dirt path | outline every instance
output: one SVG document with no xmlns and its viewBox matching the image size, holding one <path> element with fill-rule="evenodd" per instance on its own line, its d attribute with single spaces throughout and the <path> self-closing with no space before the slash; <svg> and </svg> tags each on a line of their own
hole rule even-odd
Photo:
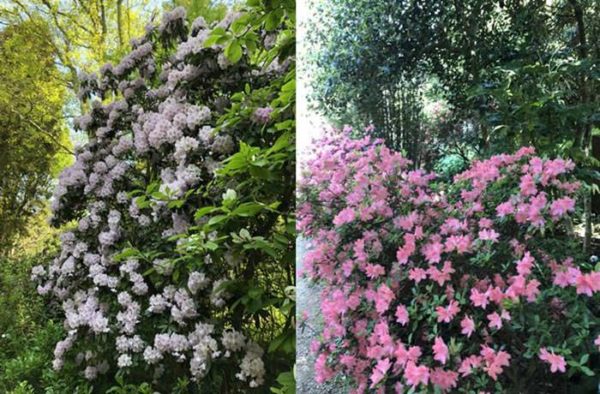
<svg viewBox="0 0 600 394">
<path fill-rule="evenodd" d="M 343 394 L 348 392 L 340 382 L 328 382 L 324 384 L 317 383 L 314 379 L 314 356 L 310 350 L 310 344 L 313 339 L 317 339 L 323 323 L 320 312 L 320 302 L 319 297 L 321 290 L 319 287 L 311 283 L 305 278 L 298 276 L 297 281 L 297 314 L 299 323 L 304 321 L 302 317 L 305 312 L 309 316 L 305 324 L 298 328 L 297 337 L 296 372 L 297 385 L 296 394 Z M 306 241 L 302 239 L 298 238 L 297 243 L 297 254 L 296 259 L 297 273 L 301 267 L 302 257 L 306 249 Z"/>
</svg>

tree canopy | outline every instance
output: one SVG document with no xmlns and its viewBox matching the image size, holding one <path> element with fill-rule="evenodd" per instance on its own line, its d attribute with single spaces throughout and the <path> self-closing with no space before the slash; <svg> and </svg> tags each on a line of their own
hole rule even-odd
<svg viewBox="0 0 600 394">
<path fill-rule="evenodd" d="M 48 27 L 42 20 L 36 19 L 7 27 L 0 32 L 0 130 L 0 212 L 0 221 L 2 228 L 0 235 L 0 255 L 8 253 L 12 246 L 15 238 L 26 233 L 29 220 L 38 213 L 43 211 L 51 189 L 53 179 L 63 167 L 71 161 L 72 147 L 62 113 L 66 90 L 60 82 L 60 73 L 54 62 L 54 51 L 38 36 L 32 36 L 27 33 L 33 29 L 48 32 Z"/>
<path fill-rule="evenodd" d="M 405 0 L 399 2 L 363 0 L 341 1 L 316 1 L 312 2 L 317 10 L 308 30 L 314 50 L 310 59 L 314 106 L 335 122 L 359 126 L 373 124 L 369 132 L 385 139 L 390 147 L 404 152 L 418 167 L 435 168 L 449 175 L 463 169 L 469 161 L 497 153 L 514 151 L 521 146 L 533 145 L 542 155 L 558 155 L 574 159 L 578 166 L 577 176 L 586 185 L 583 199 L 588 237 L 591 232 L 591 192 L 598 189 L 600 160 L 592 154 L 593 133 L 599 133 L 598 98 L 599 21 L 600 3 L 592 0 L 495 0 L 441 1 Z"/>
</svg>

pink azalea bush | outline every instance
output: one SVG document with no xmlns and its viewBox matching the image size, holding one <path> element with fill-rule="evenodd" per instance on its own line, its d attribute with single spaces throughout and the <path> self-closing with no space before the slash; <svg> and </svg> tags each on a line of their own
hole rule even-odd
<svg viewBox="0 0 600 394">
<path fill-rule="evenodd" d="M 324 287 L 320 300 L 324 326 L 320 340 L 314 343 L 316 379 L 320 382 L 342 375 L 351 378 L 354 393 L 423 392 L 504 392 L 510 389 L 531 392 L 551 392 L 576 374 L 575 380 L 598 372 L 597 356 L 598 352 L 600 271 L 578 257 L 569 219 L 575 211 L 575 197 L 579 184 L 572 179 L 573 163 L 562 159 L 549 160 L 536 156 L 533 148 L 526 147 L 513 154 L 505 154 L 475 162 L 449 185 L 436 180 L 436 174 L 412 168 L 410 162 L 378 141 L 369 139 L 351 140 L 346 133 L 333 133 L 316 142 L 316 154 L 308 162 L 299 186 L 298 229 L 311 245 L 304 258 L 303 272 Z"/>
<path fill-rule="evenodd" d="M 144 36 L 132 42 L 133 50 L 116 65 L 106 64 L 99 73 L 81 76 L 80 100 L 90 111 L 75 121 L 76 127 L 86 132 L 90 141 L 78 150 L 74 165 L 63 172 L 53 198 L 53 223 L 66 225 L 68 229 L 61 237 L 62 249 L 51 265 L 34 267 L 31 278 L 39 284 L 37 291 L 59 305 L 64 315 L 65 338 L 55 345 L 54 370 L 76 369 L 99 390 L 116 375 L 133 384 L 147 384 L 161 392 L 188 392 L 200 387 L 206 392 L 259 389 L 292 366 L 288 356 L 294 349 L 287 338 L 293 335 L 293 299 L 285 291 L 292 283 L 294 233 L 284 225 L 293 218 L 294 207 L 286 196 L 293 193 L 293 185 L 279 180 L 293 178 L 293 97 L 288 86 L 294 75 L 294 61 L 277 45 L 264 49 L 265 37 L 291 34 L 283 25 L 291 23 L 283 10 L 262 8 L 232 13 L 211 27 L 200 17 L 189 27 L 183 7 L 165 14 L 160 25 L 149 25 Z M 273 12 L 268 35 L 262 26 L 268 12 Z M 235 61 L 226 48 L 238 48 Z M 269 345 L 277 337 L 276 347 Z"/>
</svg>

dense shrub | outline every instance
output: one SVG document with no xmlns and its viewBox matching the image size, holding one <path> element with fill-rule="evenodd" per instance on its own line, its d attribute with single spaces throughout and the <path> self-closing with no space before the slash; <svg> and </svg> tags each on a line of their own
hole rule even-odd
<svg viewBox="0 0 600 394">
<path fill-rule="evenodd" d="M 244 11 L 229 14 L 214 27 L 197 18 L 189 28 L 182 7 L 165 14 L 159 26 L 148 25 L 145 36 L 132 42 L 133 50 L 116 65 L 106 64 L 97 75 L 83 75 L 79 98 L 91 110 L 75 122 L 91 139 L 78 152 L 75 164 L 62 174 L 53 201 L 53 224 L 75 222 L 75 227 L 61 235 L 62 250 L 50 266 L 35 266 L 31 276 L 39 283 L 38 292 L 61 304 L 66 336 L 55 345 L 53 368 L 76 370 L 102 392 L 117 382 L 113 392 L 213 392 L 263 391 L 293 365 L 294 339 L 293 259 L 295 234 L 293 213 L 294 167 L 294 74 L 293 47 L 294 7 L 290 2 L 267 3 L 251 1 Z"/>
<path fill-rule="evenodd" d="M 32 296 L 35 292 L 35 286 L 30 280 L 31 267 L 44 260 L 56 249 L 52 241 L 41 244 L 39 253 L 0 259 L 0 392 L 5 393 L 38 392 L 75 392 L 76 386 L 83 380 L 73 376 L 65 378 L 54 373 L 51 368 L 53 356 L 52 352 L 56 343 L 64 334 L 60 317 L 54 307 L 50 309 L 41 297 Z"/>
<path fill-rule="evenodd" d="M 600 268 L 579 254 L 580 244 L 573 238 L 570 221 L 579 184 L 572 181 L 573 162 L 560 159 L 549 160 L 536 156 L 533 148 L 524 147 L 514 154 L 503 154 L 478 162 L 446 184 L 434 174 L 411 168 L 410 162 L 378 141 L 349 139 L 345 133 L 334 133 L 317 142 L 316 155 L 308 161 L 299 187 L 298 228 L 312 244 L 304 259 L 304 272 L 322 285 L 321 307 L 325 322 L 321 340 L 313 343 L 317 356 L 315 368 L 318 382 L 340 375 L 351 378 L 355 392 L 516 392 L 555 393 L 568 385 L 593 391 L 596 380 L 585 378 L 599 372 L 600 322 Z"/>
</svg>

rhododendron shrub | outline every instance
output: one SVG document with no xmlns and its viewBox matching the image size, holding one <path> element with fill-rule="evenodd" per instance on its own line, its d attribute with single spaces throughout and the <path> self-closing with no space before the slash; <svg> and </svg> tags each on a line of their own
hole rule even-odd
<svg viewBox="0 0 600 394">
<path fill-rule="evenodd" d="M 560 159 L 544 159 L 536 156 L 533 148 L 523 148 L 513 154 L 500 155 L 474 163 L 449 184 L 437 180 L 435 174 L 412 168 L 410 162 L 375 139 L 351 140 L 346 133 L 333 133 L 316 142 L 315 156 L 308 161 L 299 185 L 298 229 L 311 242 L 303 264 L 303 273 L 322 285 L 321 304 L 324 326 L 320 340 L 314 343 L 316 379 L 321 382 L 341 375 L 351 378 L 354 393 L 423 392 L 553 392 L 568 384 L 585 384 L 587 377 L 599 372 L 598 351 L 600 284 L 600 270 L 578 255 L 579 246 L 571 233 L 570 219 L 574 212 L 578 183 L 572 180 L 573 163 Z"/>
<path fill-rule="evenodd" d="M 75 225 L 62 235 L 62 251 L 49 267 L 36 266 L 31 275 L 39 284 L 38 291 L 59 303 L 64 313 L 66 337 L 56 345 L 53 368 L 78 370 L 99 389 L 117 373 L 120 384 L 144 384 L 162 392 L 197 390 L 208 393 L 265 390 L 281 372 L 291 369 L 294 351 L 293 301 L 294 209 L 292 197 L 294 188 L 294 63 L 289 54 L 289 38 L 293 36 L 293 8 L 284 2 L 269 7 L 255 2 L 246 11 L 231 13 L 215 26 L 208 26 L 201 17 L 188 27 L 183 7 L 165 14 L 159 26 L 149 25 L 144 37 L 131 43 L 134 49 L 116 65 L 104 65 L 99 74 L 83 75 L 79 98 L 90 111 L 78 119 L 75 125 L 89 134 L 89 142 L 79 149 L 75 164 L 61 175 L 53 200 L 53 223 Z"/>
</svg>

